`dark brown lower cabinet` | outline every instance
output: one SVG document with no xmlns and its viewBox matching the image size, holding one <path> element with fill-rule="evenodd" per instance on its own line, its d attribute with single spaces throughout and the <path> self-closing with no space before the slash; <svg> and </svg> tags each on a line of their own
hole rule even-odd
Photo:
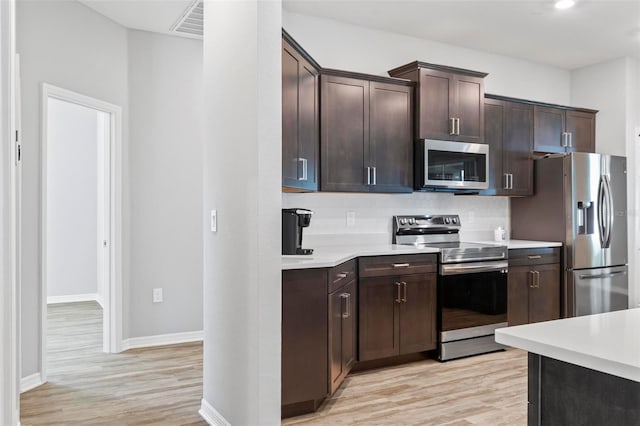
<svg viewBox="0 0 640 426">
<path fill-rule="evenodd" d="M 364 361 L 436 349 L 436 273 L 361 278 L 359 282 L 359 325 L 358 329 L 359 361 Z"/>
<path fill-rule="evenodd" d="M 510 265 L 508 275 L 508 322 L 509 326 L 552 320 L 560 318 L 560 296 L 561 292 L 560 279 L 560 263 L 537 263 L 545 260 L 545 255 L 537 254 L 528 254 L 532 261 L 529 265 L 520 265 L 514 266 Z M 522 258 L 516 254 L 514 260 L 516 264 L 522 263 Z M 512 250 L 508 256 L 512 257 Z M 550 252 L 555 253 L 557 249 Z"/>
<path fill-rule="evenodd" d="M 329 377 L 330 395 L 335 392 L 351 370 L 356 361 L 357 309 L 357 282 L 354 278 L 344 286 L 329 294 L 328 307 L 329 322 L 328 329 Z"/>
<path fill-rule="evenodd" d="M 327 318 L 328 312 L 327 302 L 328 286 L 328 277 L 326 269 L 283 270 L 282 275 L 282 391 L 282 416 L 286 417 L 314 411 L 328 394 L 327 342 L 328 324 Z"/>
</svg>

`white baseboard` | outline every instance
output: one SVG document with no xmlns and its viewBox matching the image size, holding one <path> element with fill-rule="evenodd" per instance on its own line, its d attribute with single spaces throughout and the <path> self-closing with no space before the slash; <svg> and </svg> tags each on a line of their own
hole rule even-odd
<svg viewBox="0 0 640 426">
<path fill-rule="evenodd" d="M 94 301 L 98 302 L 102 307 L 102 304 L 99 295 L 96 293 L 92 293 L 90 294 L 67 295 L 61 296 L 51 296 L 47 297 L 47 304 L 71 303 L 76 302 L 81 302 Z"/>
<path fill-rule="evenodd" d="M 231 426 L 231 423 L 226 420 L 219 412 L 204 399 L 202 399 L 201 404 L 201 408 L 199 411 L 200 416 L 210 425 L 215 426 Z"/>
<path fill-rule="evenodd" d="M 123 340 L 122 345 L 122 352 L 131 349 L 158 346 L 170 345 L 184 343 L 202 341 L 203 339 L 203 331 L 193 331 L 191 332 L 187 332 L 166 334 L 150 336 L 131 338 Z"/>
<path fill-rule="evenodd" d="M 46 383 L 39 372 L 26 377 L 22 378 L 20 382 L 20 393 L 24 393 Z"/>
</svg>

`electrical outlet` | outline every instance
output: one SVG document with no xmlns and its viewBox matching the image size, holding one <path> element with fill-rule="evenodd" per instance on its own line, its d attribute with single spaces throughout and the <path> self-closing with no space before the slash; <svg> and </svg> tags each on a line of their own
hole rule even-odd
<svg viewBox="0 0 640 426">
<path fill-rule="evenodd" d="M 350 227 L 355 226 L 356 217 L 356 213 L 353 211 L 347 211 L 346 214 L 346 226 Z"/>
<path fill-rule="evenodd" d="M 153 291 L 153 303 L 158 303 L 163 302 L 163 289 L 161 288 L 154 288 Z"/>
<path fill-rule="evenodd" d="M 211 215 L 210 226 L 211 232 L 217 232 L 217 210 L 211 210 Z"/>
</svg>

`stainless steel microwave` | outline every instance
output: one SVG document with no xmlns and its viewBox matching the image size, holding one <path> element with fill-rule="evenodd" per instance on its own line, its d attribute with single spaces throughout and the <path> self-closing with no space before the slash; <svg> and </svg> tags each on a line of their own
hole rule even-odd
<svg viewBox="0 0 640 426">
<path fill-rule="evenodd" d="M 489 146 L 485 144 L 445 141 L 439 140 L 423 139 L 418 141 L 419 147 L 418 156 L 423 160 L 423 164 L 419 166 L 418 185 L 423 188 L 462 189 L 470 189 L 477 190 L 488 189 L 489 169 Z"/>
</svg>

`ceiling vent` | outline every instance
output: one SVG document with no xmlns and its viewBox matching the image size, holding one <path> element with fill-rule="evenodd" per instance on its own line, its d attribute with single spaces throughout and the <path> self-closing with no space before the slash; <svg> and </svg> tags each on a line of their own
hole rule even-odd
<svg viewBox="0 0 640 426">
<path fill-rule="evenodd" d="M 203 36 L 203 0 L 196 0 L 187 8 L 179 20 L 174 25 L 171 31 L 184 36 L 201 39 Z"/>
</svg>

